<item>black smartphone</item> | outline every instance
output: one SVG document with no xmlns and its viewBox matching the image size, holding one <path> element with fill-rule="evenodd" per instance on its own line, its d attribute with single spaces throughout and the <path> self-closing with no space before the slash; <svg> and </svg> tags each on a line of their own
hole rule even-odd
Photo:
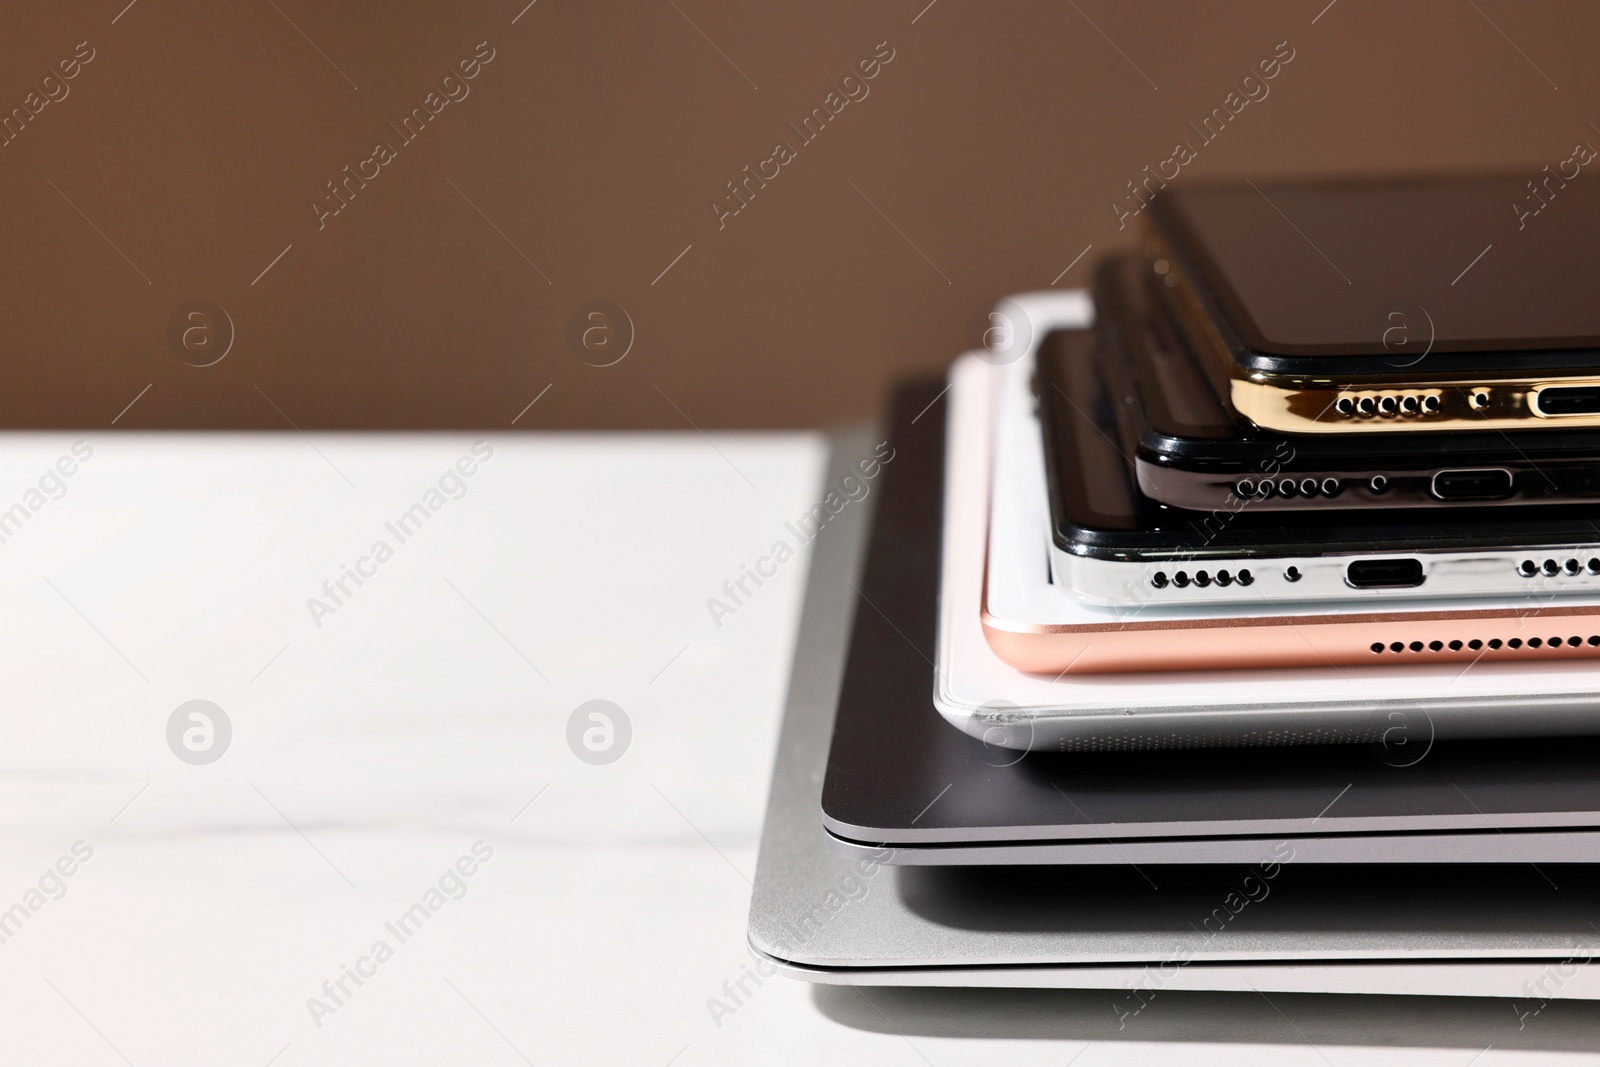
<svg viewBox="0 0 1600 1067">
<path fill-rule="evenodd" d="M 1230 497 L 1246 498 L 1262 510 L 1320 510 L 1496 504 L 1600 503 L 1600 431 L 1579 429 L 1540 433 L 1488 431 L 1417 435 L 1397 449 L 1394 438 L 1382 435 L 1279 435 L 1262 432 L 1234 418 L 1220 401 L 1179 331 L 1159 290 L 1164 286 L 1143 257 L 1129 254 L 1106 258 L 1093 275 L 1099 357 L 1111 392 L 1122 447 L 1133 462 L 1139 490 L 1159 503 L 1206 511 L 1223 506 Z M 1061 356 L 1051 347 L 1089 343 L 1069 332 L 1046 339 L 1040 351 L 1041 371 L 1059 373 Z"/>
<path fill-rule="evenodd" d="M 1166 188 L 1150 202 L 1151 259 L 1209 376 L 1232 409 L 1263 428 L 1292 433 L 1600 427 L 1600 308 L 1592 283 L 1600 211 L 1600 179 L 1578 174 L 1595 152 L 1581 144 L 1561 166 L 1530 174 L 1303 183 L 1251 182 Z"/>
<path fill-rule="evenodd" d="M 1053 569 L 1057 582 L 1088 600 L 1109 605 L 1357 600 L 1391 597 L 1523 597 L 1530 605 L 1555 595 L 1600 593 L 1600 509 L 1582 506 L 1407 508 L 1358 511 L 1272 511 L 1254 497 L 1229 496 L 1218 508 L 1202 512 L 1163 505 L 1140 492 L 1131 459 L 1119 443 L 1115 400 L 1105 383 L 1094 330 L 1052 332 L 1040 349 L 1033 389 L 1047 469 Z"/>
</svg>

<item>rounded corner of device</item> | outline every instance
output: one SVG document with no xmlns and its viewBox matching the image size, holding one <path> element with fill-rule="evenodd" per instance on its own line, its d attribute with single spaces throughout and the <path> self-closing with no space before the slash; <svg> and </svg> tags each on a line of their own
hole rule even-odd
<svg viewBox="0 0 1600 1067">
<path fill-rule="evenodd" d="M 975 708 L 954 702 L 948 695 L 936 687 L 933 696 L 933 704 L 938 714 L 949 725 L 967 735 L 981 740 L 983 732 L 975 717 Z M 825 826 L 829 823 L 825 814 L 824 820 Z"/>
<path fill-rule="evenodd" d="M 756 958 L 772 967 L 775 973 L 790 978 L 805 981 L 816 981 L 817 979 L 808 977 L 812 970 L 807 964 L 791 958 L 762 928 L 756 917 L 752 914 L 747 927 L 746 942 L 749 949 Z"/>
<path fill-rule="evenodd" d="M 1000 660 L 1010 667 L 1028 673 L 1049 673 L 1059 669 L 1055 662 L 1060 658 L 1062 639 L 1067 635 L 1043 633 L 1038 627 L 1013 623 L 998 619 L 984 609 L 981 618 L 985 640 L 989 647 Z"/>
<path fill-rule="evenodd" d="M 878 844 L 868 843 L 863 837 L 884 836 L 882 831 L 874 832 L 866 828 L 842 825 L 824 818 L 824 842 L 828 850 L 835 855 L 851 861 L 867 861 L 873 865 L 895 866 L 895 846 L 887 843 Z"/>
<path fill-rule="evenodd" d="M 757 970 L 764 964 L 774 975 L 811 984 L 845 984 L 849 982 L 848 971 L 839 969 L 830 961 L 821 959 L 809 960 L 800 957 L 799 953 L 785 954 L 785 950 L 771 943 L 758 928 L 756 918 L 752 916 L 747 930 L 746 943 L 756 962 Z"/>
<path fill-rule="evenodd" d="M 1032 324 L 1036 319 L 1042 326 L 1039 336 L 1061 331 L 1087 330 L 1093 327 L 1095 316 L 1095 307 L 1088 288 L 1068 288 L 1026 291 L 1009 294 L 996 301 L 997 308 L 1008 304 L 1024 313 Z M 1028 345 L 1030 355 L 1034 345 Z"/>
</svg>

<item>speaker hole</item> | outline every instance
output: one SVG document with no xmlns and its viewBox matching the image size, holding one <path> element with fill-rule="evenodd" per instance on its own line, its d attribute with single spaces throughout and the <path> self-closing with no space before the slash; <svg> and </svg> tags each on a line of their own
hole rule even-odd
<svg viewBox="0 0 1600 1067">
<path fill-rule="evenodd" d="M 1507 643 L 1507 647 L 1511 649 L 1518 649 L 1521 647 L 1522 643 L 1521 639 L 1517 638 L 1512 638 Z"/>
<path fill-rule="evenodd" d="M 1453 651 L 1460 651 L 1464 646 L 1460 639 L 1449 641 L 1449 648 Z"/>
<path fill-rule="evenodd" d="M 1542 639 L 1536 637 L 1528 639 L 1527 643 L 1529 648 L 1537 649 L 1542 646 Z"/>
<path fill-rule="evenodd" d="M 1431 651 L 1437 652 L 1442 650 L 1444 646 L 1442 641 L 1438 640 L 1432 640 L 1428 646 Z"/>
<path fill-rule="evenodd" d="M 1390 651 L 1397 653 L 1402 652 L 1405 646 L 1402 642 L 1395 641 L 1390 646 Z"/>
<path fill-rule="evenodd" d="M 1468 642 L 1468 649 L 1475 651 L 1480 650 L 1483 646 L 1483 641 L 1479 639 L 1474 639 Z"/>
<path fill-rule="evenodd" d="M 1233 577 L 1228 570 L 1220 570 L 1216 576 L 1216 582 L 1219 586 L 1224 587 L 1231 585 L 1233 581 Z"/>
<path fill-rule="evenodd" d="M 1298 568 L 1294 566 L 1290 566 L 1284 571 L 1284 576 L 1286 580 L 1292 583 L 1297 582 L 1301 579 L 1302 575 Z"/>
<path fill-rule="evenodd" d="M 1194 578 L 1195 585 L 1202 588 L 1207 587 L 1211 584 L 1211 576 L 1207 571 L 1203 570 L 1197 572 Z"/>
<path fill-rule="evenodd" d="M 1252 584 L 1253 580 L 1253 576 L 1248 569 L 1241 569 L 1236 578 L 1240 585 L 1245 586 Z"/>
<path fill-rule="evenodd" d="M 1184 588 L 1188 586 L 1190 581 L 1189 576 L 1186 571 L 1179 570 L 1173 577 L 1174 584 L 1179 588 Z"/>
<path fill-rule="evenodd" d="M 1410 650 L 1413 652 L 1421 652 L 1424 646 L 1422 642 L 1418 641 L 1412 641 L 1409 646 Z"/>
<path fill-rule="evenodd" d="M 1487 642 L 1489 650 L 1499 650 L 1502 646 L 1502 641 L 1499 639 L 1491 639 Z"/>
<path fill-rule="evenodd" d="M 1523 560 L 1519 567 L 1519 572 L 1526 577 L 1532 577 L 1536 575 L 1539 569 L 1537 564 L 1531 560 Z"/>
<path fill-rule="evenodd" d="M 1374 653 L 1379 653 L 1383 652 L 1385 647 L 1382 642 L 1374 642 L 1371 646 L 1371 651 Z"/>
<path fill-rule="evenodd" d="M 1164 588 L 1169 584 L 1169 580 L 1165 572 L 1159 571 L 1152 576 L 1151 581 L 1152 585 L 1157 588 Z"/>
</svg>

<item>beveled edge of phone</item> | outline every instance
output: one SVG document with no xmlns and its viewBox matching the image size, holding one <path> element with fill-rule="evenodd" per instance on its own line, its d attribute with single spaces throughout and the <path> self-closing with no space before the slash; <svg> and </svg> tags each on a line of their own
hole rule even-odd
<svg viewBox="0 0 1600 1067">
<path fill-rule="evenodd" d="M 1345 469 L 1287 470 L 1236 469 L 1221 472 L 1183 463 L 1183 459 L 1144 451 L 1134 456 L 1137 486 L 1147 498 L 1175 508 L 1197 512 L 1234 511 L 1242 501 L 1270 513 L 1320 511 L 1346 512 L 1390 508 L 1508 507 L 1600 504 L 1600 477 L 1591 488 L 1559 488 L 1544 497 L 1531 493 L 1526 483 L 1536 480 L 1552 485 L 1551 472 L 1600 475 L 1600 460 L 1558 459 L 1543 463 L 1521 460 L 1500 463 L 1439 465 L 1431 464 L 1413 469 L 1391 468 L 1353 472 Z"/>
<path fill-rule="evenodd" d="M 1600 659 L 1600 605 L 1560 608 L 1471 610 L 1196 618 L 1154 618 L 1075 624 L 1040 624 L 999 618 L 989 610 L 987 582 L 980 617 L 987 643 L 1001 660 L 1020 671 L 1042 674 L 1078 674 L 1297 667 L 1408 665 L 1416 663 Z M 1152 639 L 1160 639 L 1159 651 L 1150 648 Z"/>
<path fill-rule="evenodd" d="M 1323 379 L 1279 379 L 1255 375 L 1231 378 L 1228 401 L 1237 413 L 1263 429 L 1286 433 L 1323 434 L 1370 432 L 1524 430 L 1600 427 L 1600 377 L 1566 378 L 1532 377 L 1510 378 L 1465 378 L 1446 381 L 1355 385 Z"/>
<path fill-rule="evenodd" d="M 1298 605 L 1427 599 L 1504 597 L 1523 607 L 1556 597 L 1600 595 L 1600 545 L 1590 544 L 1441 551 L 1349 551 L 1266 556 L 1211 552 L 1167 558 L 1110 558 L 1051 543 L 1051 564 L 1057 585 L 1099 610 L 1137 612 L 1148 608 L 1235 605 L 1289 606 L 1296 611 Z"/>
</svg>

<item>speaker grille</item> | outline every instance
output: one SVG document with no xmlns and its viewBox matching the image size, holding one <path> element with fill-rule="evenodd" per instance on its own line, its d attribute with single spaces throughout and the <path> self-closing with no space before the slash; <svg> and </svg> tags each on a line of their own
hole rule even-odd
<svg viewBox="0 0 1600 1067">
<path fill-rule="evenodd" d="M 1253 731 L 1244 733 L 1208 734 L 1177 733 L 1165 734 L 1136 734 L 1118 737 L 1062 738 L 1058 743 L 1058 751 L 1065 753 L 1083 753 L 1205 748 L 1263 747 L 1297 745 L 1342 744 L 1372 743 L 1381 739 L 1383 731 L 1377 728 L 1352 727 Z"/>
<path fill-rule="evenodd" d="M 1303 497 L 1307 498 L 1332 497 L 1339 495 L 1345 485 L 1338 479 L 1333 477 L 1318 479 L 1306 476 L 1297 478 L 1286 476 L 1280 479 L 1247 477 L 1240 480 L 1234 486 L 1235 495 L 1245 500 L 1256 498 L 1265 500 L 1277 496 L 1285 498 Z"/>
<path fill-rule="evenodd" d="M 1503 650 L 1518 651 L 1525 649 L 1557 651 L 1566 648 L 1577 649 L 1585 646 L 1600 650 L 1600 633 L 1586 636 L 1519 637 L 1463 640 L 1459 638 L 1435 638 L 1426 642 L 1415 639 L 1408 642 L 1373 642 L 1369 650 L 1376 655 L 1406 655 L 1445 652 L 1458 653 L 1464 650 L 1487 654 Z"/>
<path fill-rule="evenodd" d="M 1405 418 L 1435 416 L 1443 409 L 1438 390 L 1401 392 L 1393 391 L 1363 391 L 1342 393 L 1333 406 L 1340 417 L 1361 419 L 1401 417 Z M 1474 398 L 1474 406 L 1483 406 Z"/>
<path fill-rule="evenodd" d="M 1541 561 L 1534 558 L 1525 558 L 1518 566 L 1517 571 L 1522 577 L 1530 579 L 1541 578 L 1574 577 L 1582 575 L 1586 570 L 1589 575 L 1600 575 L 1600 557 L 1590 557 L 1586 563 L 1575 557 L 1569 557 L 1564 560 L 1553 558 L 1547 558 Z"/>
<path fill-rule="evenodd" d="M 1150 585 L 1161 590 L 1170 586 L 1182 589 L 1191 587 L 1206 588 L 1214 584 L 1220 587 L 1225 587 L 1236 583 L 1241 586 L 1250 586 L 1254 581 L 1254 574 L 1248 569 L 1240 569 L 1236 573 L 1223 568 L 1214 572 L 1204 569 L 1194 571 L 1178 570 L 1170 575 L 1165 571 L 1155 571 L 1150 578 Z"/>
</svg>

